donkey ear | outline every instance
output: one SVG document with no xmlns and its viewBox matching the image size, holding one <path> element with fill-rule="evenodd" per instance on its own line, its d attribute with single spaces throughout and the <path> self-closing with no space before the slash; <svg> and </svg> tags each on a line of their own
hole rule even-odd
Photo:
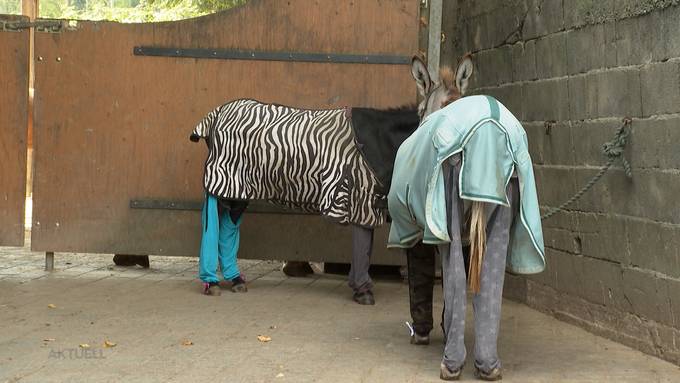
<svg viewBox="0 0 680 383">
<path fill-rule="evenodd" d="M 424 98 L 429 92 L 431 87 L 431 80 L 426 66 L 420 58 L 415 55 L 412 59 L 411 71 L 413 77 L 416 81 L 417 86 L 420 96 Z"/>
<path fill-rule="evenodd" d="M 466 91 L 468 86 L 469 80 L 473 73 L 473 64 L 470 55 L 466 55 L 460 62 L 456 72 L 456 85 L 461 94 L 464 95 Z"/>
</svg>

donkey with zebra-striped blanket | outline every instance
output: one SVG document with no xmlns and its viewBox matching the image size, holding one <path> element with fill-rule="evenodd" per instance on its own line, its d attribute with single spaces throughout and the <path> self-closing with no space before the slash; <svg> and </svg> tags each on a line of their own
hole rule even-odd
<svg viewBox="0 0 680 383">
<path fill-rule="evenodd" d="M 273 104 L 266 104 L 250 99 L 241 99 L 226 103 L 210 112 L 196 127 L 190 137 L 194 141 L 205 139 L 209 150 L 204 176 L 206 196 L 203 218 L 200 271 L 206 294 L 219 294 L 215 272 L 218 257 L 224 270 L 233 270 L 223 277 L 228 280 L 238 273 L 236 262 L 240 217 L 248 200 L 265 200 L 282 206 L 319 214 L 340 223 L 353 225 L 353 256 L 348 285 L 354 290 L 353 300 L 361 304 L 373 304 L 372 281 L 368 273 L 372 244 L 372 228 L 385 223 L 387 214 L 386 199 L 395 156 L 399 145 L 417 128 L 419 120 L 416 110 L 410 107 L 382 110 L 359 108 L 308 110 Z M 283 271 L 289 274 L 301 269 L 300 262 L 286 263 Z M 209 225 L 210 206 L 223 212 L 213 212 L 213 226 Z"/>
<path fill-rule="evenodd" d="M 359 134 L 351 122 L 368 113 L 393 122 L 391 132 L 404 139 L 417 127 L 418 121 L 415 111 L 402 109 L 382 111 L 349 108 L 318 110 L 301 109 L 275 104 L 267 104 L 249 99 L 239 99 L 217 107 L 200 122 L 191 135 L 192 140 L 206 139 L 209 151 L 205 167 L 204 184 L 206 192 L 222 199 L 249 200 L 263 200 L 287 207 L 320 214 L 343 224 L 348 223 L 369 227 L 381 226 L 386 220 L 386 195 L 388 190 L 362 154 L 361 146 L 357 144 L 357 136 L 371 136 L 364 128 Z"/>
</svg>

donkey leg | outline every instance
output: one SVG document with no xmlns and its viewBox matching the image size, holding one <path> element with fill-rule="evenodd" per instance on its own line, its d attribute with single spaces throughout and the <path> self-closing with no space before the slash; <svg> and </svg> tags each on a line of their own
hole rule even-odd
<svg viewBox="0 0 680 383">
<path fill-rule="evenodd" d="M 501 379 L 501 363 L 497 353 L 497 343 L 501 313 L 502 295 L 506 260 L 509 241 L 509 234 L 513 219 L 513 214 L 518 194 L 517 185 L 517 180 L 513 179 L 508 187 L 507 193 L 512 203 L 511 207 L 497 205 L 488 222 L 487 227 L 487 243 L 486 252 L 483 261 L 479 293 L 473 297 L 473 301 L 475 325 L 475 366 L 478 375 L 487 380 Z"/>
<path fill-rule="evenodd" d="M 462 203 L 458 196 L 457 183 L 460 168 L 459 163 L 452 166 L 445 166 L 444 171 L 445 177 L 446 195 L 449 223 L 448 227 L 451 243 L 439 246 L 439 250 L 442 260 L 442 278 L 444 301 L 444 315 L 445 345 L 443 358 L 440 369 L 440 378 L 447 380 L 455 380 L 459 376 L 466 358 L 466 351 L 464 341 L 466 305 L 466 275 L 461 240 Z"/>
<path fill-rule="evenodd" d="M 411 339 L 411 343 L 420 345 L 429 344 L 429 334 L 433 327 L 433 293 L 435 274 L 435 247 L 431 245 L 426 245 L 421 242 L 406 250 L 407 260 L 410 310 L 413 323 L 413 328 L 415 333 Z"/>
<path fill-rule="evenodd" d="M 462 249 L 459 240 L 452 239 L 451 244 L 439 246 L 442 262 L 442 276 L 444 303 L 444 326 L 446 340 L 442 364 L 442 371 L 445 367 L 451 373 L 462 369 L 466 356 L 466 351 L 464 342 L 466 303 L 466 280 Z"/>
<path fill-rule="evenodd" d="M 354 225 L 352 227 L 352 260 L 350 270 L 348 276 L 348 285 L 353 291 L 353 298 L 355 302 L 364 305 L 374 305 L 375 301 L 372 290 L 373 286 L 373 282 L 369 274 L 370 263 L 373 241 L 373 229 Z"/>
<path fill-rule="evenodd" d="M 199 277 L 204 285 L 204 293 L 207 295 L 220 295 L 218 279 L 216 272 L 218 263 L 219 252 L 218 248 L 219 226 L 219 220 L 217 200 L 213 195 L 206 194 L 202 212 L 202 231 L 201 244 L 199 256 Z"/>
</svg>

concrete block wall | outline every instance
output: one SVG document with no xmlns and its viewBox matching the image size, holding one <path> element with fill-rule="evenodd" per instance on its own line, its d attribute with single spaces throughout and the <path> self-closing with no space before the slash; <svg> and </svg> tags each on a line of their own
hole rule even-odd
<svg viewBox="0 0 680 383">
<path fill-rule="evenodd" d="M 528 277 L 508 276 L 507 295 L 579 326 L 680 365 L 680 7 L 677 0 L 450 0 L 444 2 L 442 64 L 454 65 L 462 53 L 473 52 L 475 67 L 471 92 L 495 95 L 522 120 L 528 135 L 542 209 L 557 206 L 581 188 L 607 160 L 601 153 L 601 145 L 612 138 L 625 116 L 634 119 L 626 153 L 633 169 L 633 180 L 627 179 L 620 165 L 613 169 L 575 205 L 543 222 L 548 266 L 544 273 Z"/>
</svg>

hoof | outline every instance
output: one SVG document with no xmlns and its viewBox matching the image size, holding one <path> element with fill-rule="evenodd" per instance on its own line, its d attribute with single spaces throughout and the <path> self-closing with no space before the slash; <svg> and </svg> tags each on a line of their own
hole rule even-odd
<svg viewBox="0 0 680 383">
<path fill-rule="evenodd" d="M 214 296 L 220 296 L 221 294 L 221 290 L 218 284 L 214 283 L 204 283 L 203 286 L 203 292 L 205 295 Z"/>
<path fill-rule="evenodd" d="M 286 275 L 292 277 L 307 277 L 305 276 L 315 273 L 311 267 L 308 262 L 292 261 L 288 261 L 283 265 L 282 272 Z"/>
<path fill-rule="evenodd" d="M 444 363 L 441 363 L 440 368 L 440 378 L 441 380 L 450 381 L 455 381 L 459 380 L 462 373 L 462 367 L 459 368 L 455 370 L 450 370 L 446 367 Z"/>
<path fill-rule="evenodd" d="M 502 380 L 502 372 L 500 368 L 495 368 L 493 369 L 489 372 L 485 372 L 477 368 L 475 368 L 475 377 L 481 380 L 488 381 L 497 381 Z"/>
<path fill-rule="evenodd" d="M 367 290 L 369 291 L 361 292 L 355 292 L 353 296 L 353 300 L 357 303 L 361 305 L 373 305 L 375 304 L 375 300 L 373 294 L 371 290 Z"/>
<path fill-rule="evenodd" d="M 427 335 L 418 335 L 417 333 L 412 336 L 411 335 L 410 343 L 416 345 L 429 345 L 430 343 L 430 339 L 429 334 Z"/>
<path fill-rule="evenodd" d="M 231 290 L 232 292 L 237 293 L 244 293 L 248 291 L 247 287 L 245 283 L 242 283 L 238 284 L 232 285 Z"/>
<path fill-rule="evenodd" d="M 247 289 L 245 277 L 241 273 L 240 275 L 232 279 L 231 282 L 232 282 L 231 291 L 235 293 L 243 293 L 247 292 Z"/>
</svg>

